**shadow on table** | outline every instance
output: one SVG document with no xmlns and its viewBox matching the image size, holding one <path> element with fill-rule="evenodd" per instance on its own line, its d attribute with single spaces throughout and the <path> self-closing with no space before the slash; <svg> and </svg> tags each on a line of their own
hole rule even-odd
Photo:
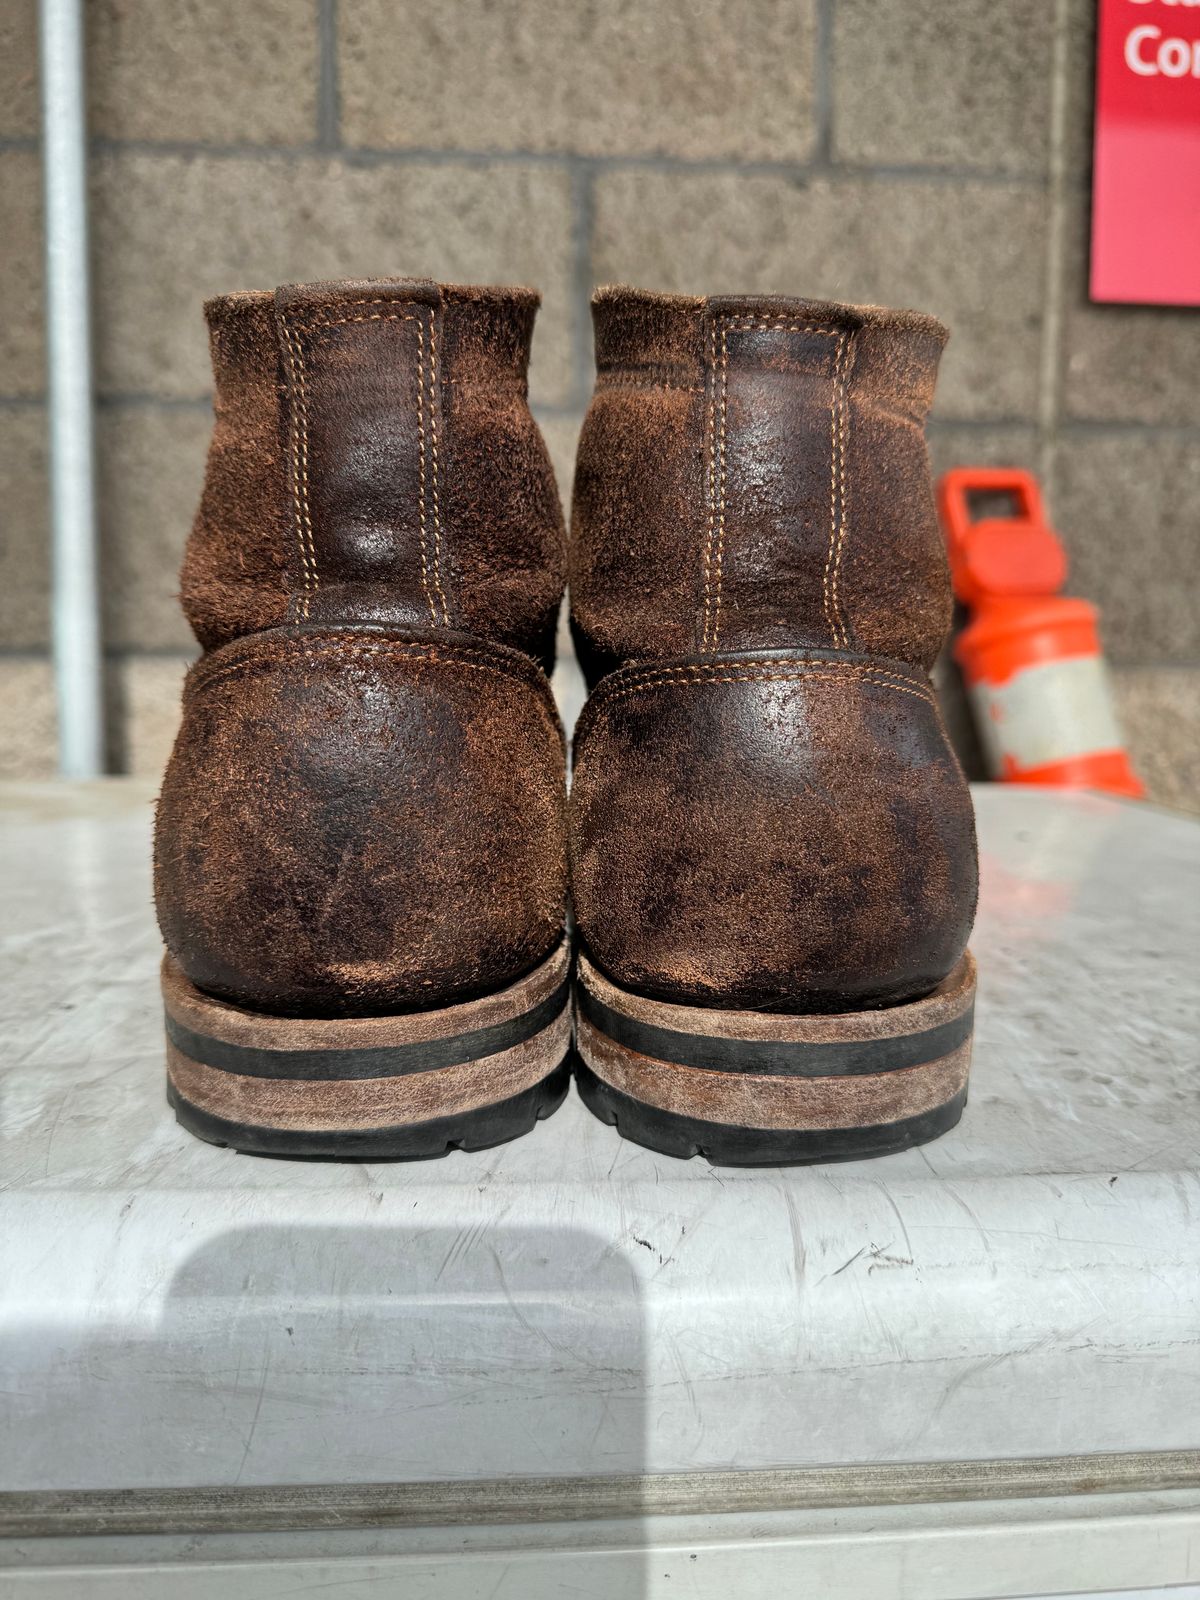
<svg viewBox="0 0 1200 1600">
<path fill-rule="evenodd" d="M 608 1238 L 574 1228 L 542 1229 L 479 1220 L 464 1229 L 392 1223 L 380 1195 L 380 1222 L 348 1226 L 260 1225 L 227 1231 L 185 1258 L 164 1291 L 147 1282 L 146 1300 L 160 1311 L 128 1314 L 129 1332 L 79 1341 L 70 1326 L 12 1326 L 0 1342 L 0 1372 L 10 1445 L 5 1485 L 25 1489 L 407 1485 L 500 1479 L 473 1510 L 451 1489 L 452 1513 L 429 1521 L 538 1521 L 540 1511 L 515 1508 L 503 1480 L 639 1473 L 646 1467 L 645 1340 L 637 1275 Z M 630 1600 L 646 1592 L 640 1555 L 618 1560 L 605 1593 Z M 540 1490 L 525 1483 L 518 1491 L 536 1504 Z M 547 1501 L 562 1500 L 561 1485 L 547 1484 Z M 384 1502 L 403 1506 L 402 1487 Z"/>
</svg>

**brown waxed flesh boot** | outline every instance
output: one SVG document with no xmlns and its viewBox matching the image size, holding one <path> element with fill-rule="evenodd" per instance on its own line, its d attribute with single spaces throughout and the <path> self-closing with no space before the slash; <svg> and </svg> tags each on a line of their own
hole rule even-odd
<svg viewBox="0 0 1200 1600">
<path fill-rule="evenodd" d="M 627 1137 L 659 1151 L 726 1164 L 777 1164 L 860 1158 L 918 1145 L 955 1125 L 965 1103 L 973 1021 L 975 966 L 966 946 L 975 911 L 977 872 L 972 801 L 939 716 L 928 674 L 950 627 L 950 590 L 935 514 L 923 431 L 946 330 L 925 315 L 773 297 L 689 299 L 611 288 L 593 300 L 598 380 L 578 449 L 569 562 L 573 635 L 592 691 L 575 734 L 570 822 L 574 905 L 579 944 L 575 1015 L 579 1087 L 588 1107 Z"/>
<path fill-rule="evenodd" d="M 163 938 L 169 1098 L 181 1123 L 204 1139 L 256 1152 L 355 1158 L 419 1158 L 499 1143 L 527 1131 L 560 1103 L 570 1075 L 564 740 L 547 679 L 565 570 L 564 527 L 549 461 L 526 401 L 526 366 L 538 297 L 530 291 L 387 280 L 302 285 L 220 298 L 206 305 L 216 386 L 215 421 L 203 494 L 184 560 L 182 602 L 204 652 L 185 682 L 182 724 L 160 796 L 155 843 L 155 895 Z"/>
</svg>

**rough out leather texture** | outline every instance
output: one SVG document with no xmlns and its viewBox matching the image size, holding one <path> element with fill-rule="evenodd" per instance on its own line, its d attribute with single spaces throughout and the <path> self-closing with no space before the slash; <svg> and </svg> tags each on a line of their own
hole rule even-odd
<svg viewBox="0 0 1200 1600">
<path fill-rule="evenodd" d="M 916 315 L 777 298 L 696 300 L 604 289 L 593 301 L 598 379 L 580 441 L 573 500 L 570 566 L 573 626 L 592 679 L 629 659 L 787 646 L 850 648 L 931 667 L 949 627 L 951 595 L 933 499 L 923 430 L 946 332 L 934 319 Z"/>
<path fill-rule="evenodd" d="M 264 627 L 308 621 L 457 627 L 526 651 L 550 666 L 565 569 L 564 527 L 549 458 L 527 405 L 526 370 L 538 296 L 528 290 L 454 287 L 410 280 L 292 286 L 219 298 L 206 305 L 216 389 L 214 427 L 203 494 L 185 556 L 181 583 L 185 610 L 201 644 L 210 647 Z"/>
<path fill-rule="evenodd" d="M 562 516 L 546 450 L 526 405 L 526 370 L 537 296 L 528 290 L 450 287 L 411 279 L 293 286 L 220 298 L 207 305 L 216 385 L 216 417 L 202 500 L 184 559 L 183 605 L 206 653 L 188 679 L 182 726 L 164 785 L 156 838 L 156 897 L 164 938 L 188 977 L 203 990 L 269 1013 L 352 1015 L 444 1006 L 514 982 L 562 939 L 566 899 L 565 752 L 546 677 L 566 568 Z"/>
<path fill-rule="evenodd" d="M 521 654 L 458 634 L 426 635 L 311 625 L 267 631 L 212 652 L 193 668 L 185 688 L 184 719 L 160 798 L 155 855 L 156 900 L 166 944 L 192 982 L 211 994 L 274 1014 L 361 1015 L 442 1006 L 497 990 L 532 968 L 563 936 L 566 871 L 562 734 L 545 675 Z"/>
<path fill-rule="evenodd" d="M 586 949 L 617 984 L 661 999 L 767 1010 L 830 1011 L 903 1002 L 931 990 L 961 957 L 975 912 L 976 856 L 971 798 L 944 731 L 926 675 L 948 632 L 951 593 L 936 522 L 923 429 L 946 330 L 921 315 L 776 298 L 694 300 L 607 289 L 594 299 L 598 379 L 579 448 L 571 536 L 572 627 L 594 691 L 576 733 L 572 803 L 573 887 L 577 927 Z"/>
<path fill-rule="evenodd" d="M 572 794 L 573 876 L 577 923 L 588 950 L 617 983 L 657 998 L 757 1009 L 833 1011 L 910 1000 L 937 985 L 964 950 L 975 907 L 975 849 L 971 804 L 927 685 L 899 663 L 809 653 L 759 652 L 624 669 L 606 678 L 591 698 L 577 730 Z"/>
</svg>

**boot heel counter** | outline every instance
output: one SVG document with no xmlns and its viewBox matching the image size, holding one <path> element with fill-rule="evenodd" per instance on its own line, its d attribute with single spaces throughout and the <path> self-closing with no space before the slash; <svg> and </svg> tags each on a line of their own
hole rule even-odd
<svg viewBox="0 0 1200 1600">
<path fill-rule="evenodd" d="M 442 1005 L 486 993 L 529 971 L 561 938 L 565 896 L 565 804 L 561 731 L 544 676 L 524 656 L 459 635 L 432 638 L 380 630 L 276 629 L 213 652 L 194 668 L 185 691 L 183 724 L 164 781 L 156 828 L 155 887 L 159 919 L 168 949 L 190 981 L 206 992 L 255 1009 L 294 1015 L 361 1015 Z"/>
<path fill-rule="evenodd" d="M 572 847 L 576 917 L 584 948 L 615 981 L 647 995 L 720 1007 L 827 1012 L 898 1003 L 930 991 L 952 970 L 965 948 L 975 909 L 977 870 L 971 799 L 924 675 L 895 661 L 781 650 L 624 669 L 604 680 L 577 731 L 572 798 Z"/>
</svg>

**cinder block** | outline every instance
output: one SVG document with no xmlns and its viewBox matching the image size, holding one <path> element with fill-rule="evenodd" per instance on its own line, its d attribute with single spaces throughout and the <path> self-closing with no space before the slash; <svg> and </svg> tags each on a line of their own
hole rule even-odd
<svg viewBox="0 0 1200 1600">
<path fill-rule="evenodd" d="M 186 656 L 146 656 L 130 655 L 113 664 L 109 679 L 112 687 L 111 740 L 114 767 L 119 772 L 150 777 L 162 776 L 179 726 L 182 683 L 191 658 Z"/>
<path fill-rule="evenodd" d="M 55 702 L 52 670 L 47 658 L 0 657 L 0 779 L 40 779 L 54 776 L 57 767 Z"/>
<path fill-rule="evenodd" d="M 0 11 L 0 138 L 17 138 L 35 135 L 39 125 L 37 39 L 37 0 L 6 0 Z"/>
<path fill-rule="evenodd" d="M 655 5 L 619 0 L 603 5 L 562 5 L 550 0 L 459 0 L 452 6 L 408 7 L 399 29 L 392 0 L 340 0 L 339 55 L 343 134 L 349 144 L 377 147 L 574 152 L 591 155 L 664 154 L 677 157 L 791 161 L 806 159 L 812 147 L 813 0 L 660 0 Z"/>
<path fill-rule="evenodd" d="M 1092 304 L 1088 299 L 1089 226 L 1087 208 L 1080 194 L 1069 206 L 1065 220 L 1064 299 L 1061 352 L 1063 413 L 1070 419 L 1177 425 L 1196 422 L 1197 373 L 1200 369 L 1200 318 L 1192 308 Z"/>
<path fill-rule="evenodd" d="M 193 646 L 194 640 L 178 603 L 179 573 L 184 544 L 199 498 L 211 418 L 207 406 L 165 407 L 140 405 L 103 407 L 98 420 L 100 510 L 104 556 L 103 595 L 106 645 L 116 649 L 156 649 Z"/>
<path fill-rule="evenodd" d="M 1096 31 L 1096 0 L 1067 0 L 1068 29 L 1064 54 L 1065 60 L 1064 162 L 1067 174 L 1085 182 L 1091 171 L 1094 119 L 1095 43 Z"/>
<path fill-rule="evenodd" d="M 190 659 L 185 656 L 137 656 L 105 661 L 107 740 L 111 771 L 156 777 L 163 773 L 178 724 L 182 680 Z M 57 773 L 56 714 L 52 665 L 46 656 L 0 658 L 0 780 L 52 779 Z"/>
<path fill-rule="evenodd" d="M 87 6 L 89 115 L 93 131 L 113 138 L 217 143 L 308 144 L 316 137 L 317 51 L 317 6 L 288 0 L 204 0 L 204 4 L 163 4 L 161 0 L 90 0 Z"/>
<path fill-rule="evenodd" d="M 0 521 L 3 531 L 0 541 L 0 648 L 12 650 L 42 647 L 48 643 L 50 567 L 46 465 L 46 414 L 41 406 L 7 408 L 0 416 Z"/>
<path fill-rule="evenodd" d="M 39 396 L 45 389 L 43 321 L 41 172 L 39 157 L 33 152 L 13 151 L 0 153 L 0 282 L 0 396 Z"/>
<path fill-rule="evenodd" d="M 1118 669 L 1112 677 L 1120 724 L 1134 765 L 1147 788 L 1150 800 L 1188 812 L 1200 813 L 1200 665 L 1196 666 Z"/>
<path fill-rule="evenodd" d="M 1054 8 L 1043 0 L 956 0 L 952 6 L 928 4 L 926 0 L 838 0 L 834 10 L 832 59 L 833 151 L 837 160 L 882 165 L 924 165 L 1038 175 L 1046 168 Z"/>
<path fill-rule="evenodd" d="M 930 458 L 935 480 L 950 469 L 976 466 L 1018 468 L 1036 473 L 1039 469 L 1039 454 L 1036 430 L 1031 426 L 969 426 L 934 421 L 928 429 Z"/>
<path fill-rule="evenodd" d="M 1136 430 L 1099 434 L 1067 432 L 1060 441 L 1052 513 L 1071 557 L 1070 591 L 1096 602 L 1103 611 L 1102 631 L 1108 656 L 1119 663 L 1138 664 L 1200 659 L 1200 612 L 1195 598 L 1200 586 L 1200 542 L 1196 537 L 1196 507 L 1200 502 L 1200 441 Z"/>
<path fill-rule="evenodd" d="M 454 281 L 530 283 L 545 290 L 533 365 L 534 398 L 553 405 L 571 395 L 569 185 L 565 173 L 544 165 L 481 162 L 380 165 L 310 157 L 182 157 L 124 153 L 98 159 L 94 175 L 98 369 L 102 390 L 189 398 L 207 394 L 210 379 L 201 301 L 215 294 L 291 281 L 404 274 Z"/>
<path fill-rule="evenodd" d="M 682 175 L 639 170 L 608 173 L 597 179 L 593 267 L 596 282 L 629 282 L 682 293 L 773 292 L 914 307 L 939 315 L 953 330 L 939 385 L 937 411 L 943 417 L 1018 419 L 1036 414 L 1042 304 L 1045 197 L 1030 186 L 990 183 L 845 178 L 793 181 L 782 177 L 703 173 Z"/>
</svg>

